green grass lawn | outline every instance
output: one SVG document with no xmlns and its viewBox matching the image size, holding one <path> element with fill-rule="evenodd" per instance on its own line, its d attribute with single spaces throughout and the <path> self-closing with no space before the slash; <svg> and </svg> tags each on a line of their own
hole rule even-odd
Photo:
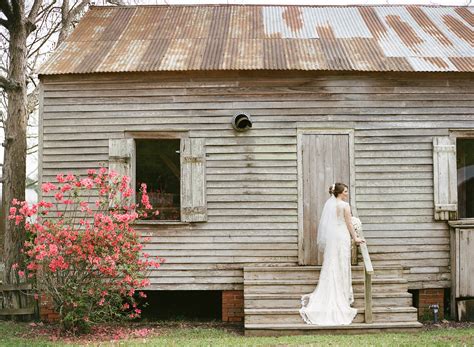
<svg viewBox="0 0 474 347">
<path fill-rule="evenodd" d="M 0 346 L 63 346 L 67 345 L 134 346 L 214 346 L 335 346 L 474 346 L 474 327 L 453 329 L 449 328 L 442 328 L 414 333 L 369 334 L 365 335 L 325 335 L 303 336 L 267 337 L 244 337 L 239 329 L 233 329 L 219 323 L 213 324 L 162 323 L 142 325 L 138 324 L 131 324 L 119 327 L 104 327 L 98 332 L 78 338 L 62 337 L 55 341 L 50 338 L 56 331 L 55 326 L 37 326 L 33 327 L 26 323 L 0 322 Z M 119 332 L 118 337 L 115 332 Z"/>
</svg>

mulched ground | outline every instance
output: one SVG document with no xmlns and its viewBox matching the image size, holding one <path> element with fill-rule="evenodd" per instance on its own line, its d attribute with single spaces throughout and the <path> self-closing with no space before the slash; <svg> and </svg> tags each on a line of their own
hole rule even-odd
<svg viewBox="0 0 474 347">
<path fill-rule="evenodd" d="M 36 338 L 41 337 L 47 340 L 68 343 L 77 343 L 84 344 L 102 342 L 112 342 L 131 338 L 144 339 L 163 335 L 172 330 L 198 327 L 201 328 L 209 328 L 222 329 L 234 335 L 239 336 L 243 336 L 243 326 L 239 324 L 238 325 L 218 322 L 184 322 L 136 323 L 132 323 L 121 325 L 101 325 L 93 328 L 91 332 L 85 335 L 75 336 L 71 334 L 65 334 L 60 332 L 58 325 L 54 324 L 30 323 L 30 330 L 21 336 L 25 338 Z M 425 323 L 422 330 L 429 331 L 443 329 L 451 329 L 474 328 L 474 322 L 457 322 L 444 320 L 436 324 L 432 323 Z"/>
<path fill-rule="evenodd" d="M 20 336 L 27 339 L 34 338 L 42 338 L 47 340 L 68 343 L 78 343 L 82 344 L 95 343 L 102 341 L 111 342 L 128 339 L 142 339 L 160 336 L 176 329 L 197 328 L 209 328 L 222 329 L 237 336 L 243 335 L 243 326 L 240 324 L 233 324 L 217 322 L 184 322 L 137 323 L 119 324 L 102 324 L 93 328 L 89 333 L 75 336 L 74 334 L 61 332 L 58 324 L 29 323 L 30 330 Z"/>
</svg>

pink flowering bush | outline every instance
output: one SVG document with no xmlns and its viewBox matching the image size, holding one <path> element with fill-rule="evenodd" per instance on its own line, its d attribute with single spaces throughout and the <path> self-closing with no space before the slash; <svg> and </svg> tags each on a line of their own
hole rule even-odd
<svg viewBox="0 0 474 347">
<path fill-rule="evenodd" d="M 32 282 L 37 287 L 37 291 L 46 293 L 52 300 L 59 313 L 62 326 L 64 330 L 83 331 L 95 323 L 126 318 L 132 319 L 140 316 L 141 311 L 138 305 L 147 295 L 138 290 L 150 285 L 146 275 L 150 268 L 158 268 L 163 259 L 153 258 L 143 252 L 139 234 L 133 229 L 132 222 L 144 216 L 152 209 L 146 191 L 146 184 L 141 186 L 141 204 L 130 203 L 133 193 L 129 178 L 101 168 L 98 172 L 90 169 L 86 178 L 81 178 L 71 174 L 65 175 L 61 174 L 56 177 L 56 183 L 43 183 L 42 188 L 45 199 L 36 204 L 30 205 L 24 201 L 13 200 L 9 218 L 14 220 L 17 225 L 22 223 L 28 236 L 24 246 L 25 264 L 17 267 L 18 275 Z"/>
</svg>

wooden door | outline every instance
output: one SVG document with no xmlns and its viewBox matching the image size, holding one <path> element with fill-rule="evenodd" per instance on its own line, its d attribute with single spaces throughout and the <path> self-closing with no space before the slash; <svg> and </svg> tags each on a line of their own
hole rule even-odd
<svg viewBox="0 0 474 347">
<path fill-rule="evenodd" d="M 350 134 L 328 134 L 324 133 L 308 134 L 302 133 L 299 139 L 299 200 L 299 265 L 322 265 L 322 255 L 317 252 L 317 230 L 322 209 L 329 196 L 328 188 L 335 182 L 341 182 L 351 186 Z"/>
</svg>

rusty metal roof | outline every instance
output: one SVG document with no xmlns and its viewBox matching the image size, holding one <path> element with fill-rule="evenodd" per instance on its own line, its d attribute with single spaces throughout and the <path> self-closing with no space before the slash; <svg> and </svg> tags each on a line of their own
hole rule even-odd
<svg viewBox="0 0 474 347">
<path fill-rule="evenodd" d="M 53 54 L 40 70 L 39 74 L 60 74 L 106 72 L 209 70 L 325 70 L 360 71 L 474 71 L 473 34 L 474 16 L 470 7 L 409 6 L 342 6 L 338 7 L 308 6 L 204 5 L 168 6 L 91 7 L 69 38 Z"/>
</svg>

